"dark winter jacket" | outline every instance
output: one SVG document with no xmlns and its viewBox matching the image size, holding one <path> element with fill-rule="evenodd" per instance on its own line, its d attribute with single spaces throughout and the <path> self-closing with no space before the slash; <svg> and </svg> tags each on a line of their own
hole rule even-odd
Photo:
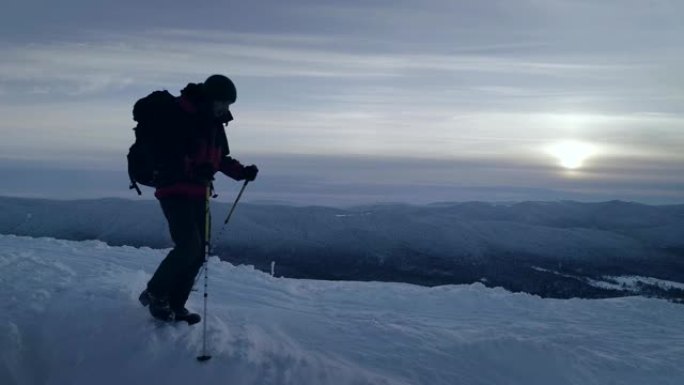
<svg viewBox="0 0 684 385">
<path fill-rule="evenodd" d="M 226 117 L 222 119 L 214 118 L 204 97 L 201 86 L 196 84 L 189 84 L 181 92 L 181 96 L 177 98 L 178 108 L 177 115 L 170 132 L 180 133 L 182 137 L 177 148 L 172 149 L 175 153 L 177 175 L 171 180 L 156 189 L 155 196 L 159 199 L 173 197 L 196 199 L 204 199 L 206 195 L 206 188 L 213 179 L 213 175 L 218 171 L 236 180 L 244 180 L 244 165 L 229 156 L 229 148 L 224 126 L 233 117 Z"/>
</svg>

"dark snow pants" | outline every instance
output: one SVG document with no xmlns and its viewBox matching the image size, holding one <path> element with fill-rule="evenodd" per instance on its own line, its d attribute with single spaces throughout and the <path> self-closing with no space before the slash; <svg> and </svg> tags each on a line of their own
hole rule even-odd
<svg viewBox="0 0 684 385">
<path fill-rule="evenodd" d="M 167 297 L 172 309 L 183 309 L 191 291 L 196 277 L 204 261 L 205 221 L 205 212 L 206 208 L 204 200 L 180 198 L 162 198 L 160 201 L 163 212 L 167 220 L 171 237 L 175 246 L 161 263 L 154 274 L 147 287 L 148 291 L 159 298 Z"/>
</svg>

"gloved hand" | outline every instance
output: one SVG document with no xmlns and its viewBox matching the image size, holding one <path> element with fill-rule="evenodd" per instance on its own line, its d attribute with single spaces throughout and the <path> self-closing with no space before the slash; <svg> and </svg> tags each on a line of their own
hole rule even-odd
<svg viewBox="0 0 684 385">
<path fill-rule="evenodd" d="M 245 180 L 248 181 L 253 181 L 255 180 L 259 170 L 258 169 L 256 165 L 251 165 L 243 168 L 243 175 Z"/>
</svg>

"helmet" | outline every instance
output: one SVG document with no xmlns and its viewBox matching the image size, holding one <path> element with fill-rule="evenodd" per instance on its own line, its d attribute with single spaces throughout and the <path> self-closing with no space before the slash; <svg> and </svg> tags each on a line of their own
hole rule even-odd
<svg viewBox="0 0 684 385">
<path fill-rule="evenodd" d="M 216 74 L 207 78 L 204 83 L 204 88 L 208 98 L 215 101 L 225 101 L 232 104 L 236 101 L 237 95 L 236 89 L 234 84 L 227 76 Z"/>
</svg>

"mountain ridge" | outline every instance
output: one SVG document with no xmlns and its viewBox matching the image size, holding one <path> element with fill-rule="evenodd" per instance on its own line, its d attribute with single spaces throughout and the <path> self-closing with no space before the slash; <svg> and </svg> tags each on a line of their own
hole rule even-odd
<svg viewBox="0 0 684 385">
<path fill-rule="evenodd" d="M 630 294 L 593 286 L 590 281 L 606 276 L 642 276 L 684 283 L 684 205 L 655 206 L 621 201 L 590 203 L 561 201 L 557 202 L 523 202 L 512 204 L 477 202 L 429 205 L 385 204 L 338 208 L 319 206 L 258 205 L 241 203 L 222 237 L 213 241 L 214 250 L 226 261 L 251 265 L 268 272 L 274 262 L 280 275 L 299 278 L 352 280 L 377 280 L 415 283 L 427 286 L 482 282 L 551 297 L 587 296 L 598 297 Z M 98 239 L 110 244 L 165 248 L 171 245 L 162 213 L 156 202 L 151 200 L 134 201 L 116 198 L 69 201 L 38 200 L 23 198 L 0 198 L 0 233 L 34 236 L 47 236 L 75 240 Z M 212 202 L 214 236 L 217 236 L 229 204 Z M 542 274 L 534 266 L 570 276 L 582 277 L 579 284 L 560 275 Z M 681 294 L 674 292 L 666 295 L 676 298 Z"/>
</svg>

